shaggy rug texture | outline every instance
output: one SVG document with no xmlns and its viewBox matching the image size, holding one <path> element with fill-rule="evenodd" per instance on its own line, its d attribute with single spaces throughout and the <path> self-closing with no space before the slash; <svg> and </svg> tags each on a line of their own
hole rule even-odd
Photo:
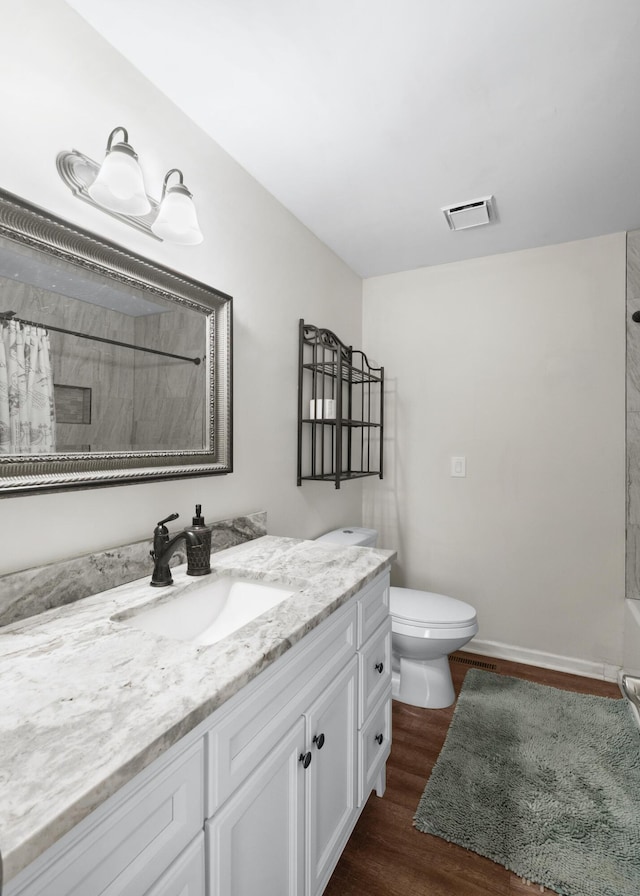
<svg viewBox="0 0 640 896">
<path fill-rule="evenodd" d="M 640 896 L 640 736 L 625 700 L 582 695 L 474 669 L 467 673 L 443 749 L 429 779 L 414 818 L 415 827 L 492 859 L 521 877 L 549 888 L 562 896 Z"/>
</svg>

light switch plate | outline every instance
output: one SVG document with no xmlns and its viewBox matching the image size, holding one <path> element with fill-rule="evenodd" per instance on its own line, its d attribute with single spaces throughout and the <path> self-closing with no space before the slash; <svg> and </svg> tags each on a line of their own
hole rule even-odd
<svg viewBox="0 0 640 896">
<path fill-rule="evenodd" d="M 463 456 L 451 457 L 451 477 L 466 477 L 466 457 Z"/>
</svg>

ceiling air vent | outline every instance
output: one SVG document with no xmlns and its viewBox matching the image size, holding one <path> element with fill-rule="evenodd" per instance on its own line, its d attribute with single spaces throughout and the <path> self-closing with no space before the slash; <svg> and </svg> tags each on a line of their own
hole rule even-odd
<svg viewBox="0 0 640 896">
<path fill-rule="evenodd" d="M 451 230 L 459 230 L 494 223 L 496 219 L 494 200 L 494 196 L 488 196 L 479 199 L 442 208 L 444 214 Z"/>
</svg>

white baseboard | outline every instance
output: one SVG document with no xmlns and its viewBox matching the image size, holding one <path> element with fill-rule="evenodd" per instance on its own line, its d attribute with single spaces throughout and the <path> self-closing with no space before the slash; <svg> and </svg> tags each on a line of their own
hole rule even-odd
<svg viewBox="0 0 640 896">
<path fill-rule="evenodd" d="M 496 642 L 473 638 L 463 649 L 466 652 L 474 653 L 525 664 L 612 682 L 617 682 L 620 667 L 605 663 L 593 662 L 571 657 L 567 657 Z"/>
</svg>

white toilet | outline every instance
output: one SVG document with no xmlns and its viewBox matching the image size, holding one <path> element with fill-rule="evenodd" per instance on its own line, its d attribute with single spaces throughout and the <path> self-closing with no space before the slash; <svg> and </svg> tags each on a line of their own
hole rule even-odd
<svg viewBox="0 0 640 896">
<path fill-rule="evenodd" d="M 472 606 L 459 600 L 437 593 L 397 587 L 390 587 L 390 612 L 392 620 L 392 651 L 393 655 L 392 690 L 393 698 L 412 705 L 430 708 L 441 708 L 449 706 L 456 700 L 448 660 L 449 654 L 462 648 L 478 631 L 476 612 Z M 332 531 L 316 539 L 345 545 L 376 547 L 377 531 L 355 526 Z"/>
</svg>

